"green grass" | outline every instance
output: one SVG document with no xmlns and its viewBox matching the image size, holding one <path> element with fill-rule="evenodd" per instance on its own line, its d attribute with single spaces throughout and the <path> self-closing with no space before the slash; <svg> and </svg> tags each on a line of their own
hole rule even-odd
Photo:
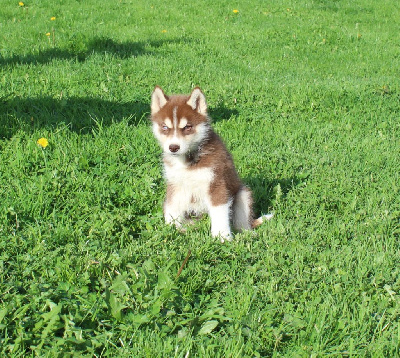
<svg viewBox="0 0 400 358">
<path fill-rule="evenodd" d="M 348 0 L 214 2 L 147 1 L 49 1 L 27 0 L 22 8 L 17 1 L 3 3 L 0 15 L 0 356 L 16 357 L 116 356 L 121 357 L 360 357 L 391 357 L 400 356 L 400 195 L 399 191 L 400 117 L 400 8 L 396 1 Z M 221 134 L 233 154 L 240 176 L 254 191 L 256 213 L 275 211 L 275 218 L 252 233 L 237 234 L 233 243 L 222 244 L 209 236 L 209 222 L 206 217 L 183 234 L 163 224 L 162 209 L 164 190 L 159 151 L 148 124 L 150 94 L 157 83 L 168 93 L 187 93 L 197 84 L 204 90 L 216 131 Z M 48 138 L 49 146 L 43 149 L 35 143 L 40 137 Z M 175 277 L 190 249 L 191 255 L 179 278 Z"/>
</svg>

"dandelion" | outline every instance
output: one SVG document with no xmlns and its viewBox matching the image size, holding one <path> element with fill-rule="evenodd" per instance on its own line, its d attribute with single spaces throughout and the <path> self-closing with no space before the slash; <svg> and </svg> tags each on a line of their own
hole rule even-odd
<svg viewBox="0 0 400 358">
<path fill-rule="evenodd" d="M 234 8 L 233 13 L 237 14 L 238 12 L 239 14 L 239 10 L 235 9 Z"/>
<path fill-rule="evenodd" d="M 160 31 L 163 33 L 166 33 L 168 31 L 164 29 L 165 30 Z"/>
<path fill-rule="evenodd" d="M 21 7 L 24 7 L 26 5 L 21 1 L 17 4 Z"/>
<path fill-rule="evenodd" d="M 52 21 L 56 20 L 56 16 L 55 18 L 54 16 L 49 19 Z"/>
<path fill-rule="evenodd" d="M 47 31 L 46 36 L 50 37 L 52 35 L 50 34 L 52 33 L 48 32 Z"/>
<path fill-rule="evenodd" d="M 38 145 L 43 148 L 46 148 L 48 145 L 49 144 L 47 139 L 43 137 L 39 139 L 38 138 L 37 143 Z"/>
</svg>

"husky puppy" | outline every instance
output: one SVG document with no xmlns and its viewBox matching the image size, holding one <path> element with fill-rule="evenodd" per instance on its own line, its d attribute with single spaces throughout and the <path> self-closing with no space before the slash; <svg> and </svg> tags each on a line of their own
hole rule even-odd
<svg viewBox="0 0 400 358">
<path fill-rule="evenodd" d="M 213 237 L 219 237 L 221 242 L 232 239 L 231 222 L 236 231 L 249 230 L 261 224 L 265 219 L 269 219 L 272 215 L 266 215 L 254 220 L 252 209 L 252 197 L 251 192 L 241 181 L 236 170 L 231 156 L 219 136 L 213 131 L 207 111 L 206 99 L 200 88 L 196 87 L 190 95 L 181 95 L 167 96 L 160 87 L 156 86 L 152 94 L 151 103 L 151 117 L 153 132 L 163 151 L 164 174 L 167 186 L 166 198 L 164 204 L 164 218 L 167 223 L 172 223 L 179 227 L 192 215 L 197 216 L 208 212 L 211 222 L 211 233 Z"/>
</svg>

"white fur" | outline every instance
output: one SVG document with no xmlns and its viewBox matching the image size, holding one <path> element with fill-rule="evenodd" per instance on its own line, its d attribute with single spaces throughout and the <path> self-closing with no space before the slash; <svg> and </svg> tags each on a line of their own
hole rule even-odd
<svg viewBox="0 0 400 358">
<path fill-rule="evenodd" d="M 164 122 L 166 126 L 170 129 L 174 128 L 173 127 L 172 121 L 168 118 L 165 118 Z"/>
<path fill-rule="evenodd" d="M 260 217 L 263 219 L 263 222 L 267 220 L 271 220 L 272 219 L 274 215 L 273 213 L 268 213 L 270 214 L 265 214 Z"/>
<path fill-rule="evenodd" d="M 167 102 L 167 100 L 164 93 L 160 87 L 156 87 L 154 91 L 153 92 L 151 102 L 151 113 L 154 114 L 158 112 Z"/>
<path fill-rule="evenodd" d="M 186 118 L 182 117 L 179 123 L 179 128 L 181 128 L 181 129 L 185 127 L 186 126 L 188 122 Z"/>
<path fill-rule="evenodd" d="M 227 203 L 222 205 L 214 206 L 211 205 L 209 208 L 209 214 L 211 222 L 211 233 L 213 237 L 219 236 L 222 243 L 224 240 L 231 241 L 232 237 L 230 226 L 230 220 L 231 200 Z"/>
<path fill-rule="evenodd" d="M 237 194 L 234 202 L 233 213 L 233 225 L 235 229 L 240 231 L 243 230 L 251 230 L 251 206 L 250 208 L 251 202 L 251 195 L 250 191 L 246 188 L 242 188 Z"/>
<path fill-rule="evenodd" d="M 201 90 L 199 88 L 195 88 L 192 92 L 189 99 L 187 102 L 188 106 L 189 105 L 195 110 L 204 115 L 207 115 L 207 106 L 205 97 Z"/>
<path fill-rule="evenodd" d="M 188 169 L 183 159 L 179 156 L 172 156 L 167 158 L 169 164 L 165 165 L 165 176 L 169 184 L 173 186 L 173 195 L 169 202 L 166 202 L 164 206 L 164 216 L 167 223 L 173 223 L 179 228 L 184 222 L 186 213 L 193 213 L 197 215 L 208 212 L 211 222 L 211 232 L 213 237 L 220 236 L 222 243 L 225 240 L 231 240 L 230 219 L 231 201 L 223 205 L 215 206 L 211 205 L 211 199 L 208 193 L 210 185 L 214 178 L 214 171 L 210 168 L 204 168 L 192 170 Z"/>
<path fill-rule="evenodd" d="M 196 126 L 196 133 L 193 134 L 193 136 L 187 136 L 188 141 L 190 141 L 189 145 L 191 150 L 197 149 L 201 142 L 207 137 L 210 127 L 208 122 L 203 122 L 205 123 L 201 123 Z"/>
<path fill-rule="evenodd" d="M 161 143 L 162 143 L 162 138 L 163 136 L 161 135 L 159 125 L 155 122 L 154 121 L 152 127 L 153 133 L 154 135 L 157 140 Z"/>
<path fill-rule="evenodd" d="M 175 134 L 177 129 L 178 126 L 177 123 L 178 125 L 177 111 L 178 107 L 176 105 L 173 109 L 173 123 L 175 130 Z"/>
<path fill-rule="evenodd" d="M 274 214 L 272 213 L 263 215 L 260 217 L 254 220 L 254 224 L 257 226 L 262 224 L 264 222 L 273 218 Z"/>
<path fill-rule="evenodd" d="M 166 203 L 164 208 L 165 212 L 165 219 L 169 221 L 171 216 L 173 220 L 180 219 L 181 223 L 185 213 L 192 212 L 196 214 L 207 212 L 210 200 L 207 194 L 209 189 L 210 184 L 214 178 L 214 174 L 211 168 L 204 168 L 193 170 L 188 170 L 184 161 L 184 159 L 179 156 L 173 156 L 168 158 L 168 162 L 173 165 L 164 165 L 165 176 L 168 183 L 173 186 L 173 193 L 172 200 L 168 203 Z"/>
</svg>

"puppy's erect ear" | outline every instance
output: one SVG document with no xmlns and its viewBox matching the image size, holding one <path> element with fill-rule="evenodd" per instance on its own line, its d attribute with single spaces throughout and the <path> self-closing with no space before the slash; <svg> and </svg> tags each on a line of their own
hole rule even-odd
<svg viewBox="0 0 400 358">
<path fill-rule="evenodd" d="M 207 106 L 205 96 L 199 87 L 195 87 L 197 88 L 194 88 L 187 102 L 188 105 L 192 107 L 192 109 L 197 111 L 198 112 L 203 115 L 207 115 Z"/>
<path fill-rule="evenodd" d="M 164 107 L 167 102 L 169 98 L 164 93 L 162 89 L 158 86 L 156 86 L 152 94 L 151 99 L 151 113 L 152 115 L 156 113 L 163 107 Z"/>
</svg>

